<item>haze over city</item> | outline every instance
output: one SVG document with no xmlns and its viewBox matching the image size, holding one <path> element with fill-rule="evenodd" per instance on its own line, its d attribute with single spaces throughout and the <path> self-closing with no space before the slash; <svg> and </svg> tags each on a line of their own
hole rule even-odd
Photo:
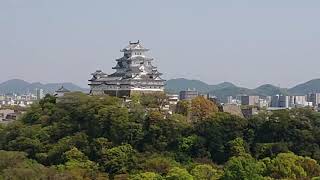
<svg viewBox="0 0 320 180">
<path fill-rule="evenodd" d="M 166 0 L 157 2 L 149 1 L 93 1 L 71 0 L 67 1 L 31 0 L 27 1 L 11 0 L 1 0 L 0 5 L 0 63 L 2 68 L 0 72 L 0 82 L 14 78 L 18 78 L 33 82 L 73 82 L 86 88 L 91 73 L 98 69 L 111 73 L 116 59 L 123 55 L 118 51 L 125 47 L 129 41 L 141 40 L 144 46 L 151 49 L 149 54 L 156 59 L 155 64 L 164 75 L 165 79 L 177 78 L 181 77 L 201 80 L 211 84 L 215 84 L 225 81 L 232 82 L 239 86 L 255 87 L 265 83 L 269 83 L 283 87 L 291 87 L 299 83 L 320 77 L 319 67 L 320 63 L 320 26 L 318 22 L 320 17 L 320 2 L 315 0 L 304 1 L 292 0 L 281 0 L 257 1 L 251 0 L 233 1 L 229 0 L 219 1 L 172 1 Z"/>
</svg>

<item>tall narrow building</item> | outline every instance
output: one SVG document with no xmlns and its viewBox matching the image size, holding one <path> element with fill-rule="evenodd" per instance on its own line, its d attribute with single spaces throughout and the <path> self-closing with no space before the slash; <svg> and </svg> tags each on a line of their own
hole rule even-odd
<svg viewBox="0 0 320 180">
<path fill-rule="evenodd" d="M 142 93 L 163 92 L 164 88 L 165 80 L 160 77 L 162 74 L 158 72 L 157 67 L 152 65 L 153 58 L 147 57 L 146 53 L 150 50 L 145 48 L 144 48 L 139 41 L 137 42 L 129 42 L 128 46 L 121 50 L 123 53 L 123 57 L 116 59 L 117 63 L 113 69 L 115 69 L 114 73 L 109 75 L 105 73 L 100 70 L 98 70 L 92 74 L 92 79 L 89 80 L 90 91 L 92 95 L 98 95 L 107 94 L 113 96 L 122 97 L 126 96 L 127 97 L 135 93 Z"/>
</svg>

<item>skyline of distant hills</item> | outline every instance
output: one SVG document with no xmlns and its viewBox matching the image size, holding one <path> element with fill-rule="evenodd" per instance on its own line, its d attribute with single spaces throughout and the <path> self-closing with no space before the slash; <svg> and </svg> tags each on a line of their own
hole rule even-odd
<svg viewBox="0 0 320 180">
<path fill-rule="evenodd" d="M 39 89 L 43 89 L 45 93 L 52 93 L 54 92 L 62 86 L 66 88 L 71 91 L 79 91 L 86 92 L 89 90 L 85 88 L 83 88 L 70 82 L 54 83 L 48 83 L 44 84 L 39 82 L 30 83 L 26 81 L 19 79 L 12 79 L 1 83 L 0 84 L 0 94 L 15 93 L 21 94 L 29 92 L 34 92 L 37 88 Z"/>
<path fill-rule="evenodd" d="M 242 87 L 237 86 L 232 83 L 228 82 L 224 82 L 219 84 L 214 85 L 210 85 L 202 81 L 198 80 L 191 80 L 183 78 L 178 78 L 166 81 L 166 92 L 177 93 L 182 90 L 191 89 L 195 89 L 202 93 L 209 93 L 215 95 L 220 98 L 223 99 L 228 96 L 235 96 L 241 94 L 252 95 L 267 96 L 271 96 L 276 94 L 297 95 L 304 95 L 311 92 L 320 92 L 320 79 L 314 79 L 304 83 L 296 85 L 292 88 L 279 88 L 271 84 L 265 84 L 253 89 Z M 88 92 L 90 88 L 84 88 L 70 82 L 54 83 L 48 83 L 44 84 L 39 82 L 32 83 L 19 79 L 11 79 L 0 84 L 0 94 L 11 93 L 18 93 L 20 94 L 28 92 L 34 92 L 36 88 L 41 88 L 47 93 L 52 93 L 56 90 L 63 86 L 68 89 L 72 91 L 77 91 Z"/>
<path fill-rule="evenodd" d="M 174 79 L 168 80 L 166 88 L 168 92 L 176 93 L 182 90 L 191 89 L 195 89 L 202 93 L 209 93 L 214 95 L 221 99 L 225 99 L 228 96 L 234 96 L 242 94 L 249 95 L 270 96 L 278 94 L 291 95 L 304 95 L 311 92 L 320 92 L 320 79 L 314 79 L 307 82 L 303 83 L 297 85 L 292 88 L 280 88 L 275 86 L 271 84 L 265 84 L 253 89 L 243 87 L 239 87 L 229 82 L 225 82 L 215 85 L 210 85 L 199 80 L 190 80 L 182 78 L 177 78 L 179 79 Z"/>
</svg>

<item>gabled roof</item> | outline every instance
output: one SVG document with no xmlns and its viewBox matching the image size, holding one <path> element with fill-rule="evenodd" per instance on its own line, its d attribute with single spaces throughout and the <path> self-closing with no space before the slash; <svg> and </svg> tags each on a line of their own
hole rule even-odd
<svg viewBox="0 0 320 180">
<path fill-rule="evenodd" d="M 99 75 L 103 76 L 108 75 L 100 70 L 96 70 L 95 72 L 90 75 L 96 76 L 94 75 Z"/>
<path fill-rule="evenodd" d="M 149 50 L 145 48 L 141 45 L 139 40 L 136 42 L 132 42 L 130 41 L 128 46 L 123 49 L 122 51 L 126 51 L 137 50 L 146 50 L 144 51 Z"/>
<path fill-rule="evenodd" d="M 67 89 L 62 86 L 61 85 L 61 89 L 60 87 L 56 92 L 61 92 L 66 93 L 64 92 L 69 92 L 71 91 Z"/>
</svg>

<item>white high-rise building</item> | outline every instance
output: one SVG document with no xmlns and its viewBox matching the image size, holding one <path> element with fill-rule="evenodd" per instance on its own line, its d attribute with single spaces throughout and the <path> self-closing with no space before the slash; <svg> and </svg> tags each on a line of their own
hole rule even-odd
<svg viewBox="0 0 320 180">
<path fill-rule="evenodd" d="M 43 98 L 44 98 L 45 94 L 44 96 L 44 93 L 43 89 L 36 89 L 36 94 L 37 100 L 39 100 Z"/>
<path fill-rule="evenodd" d="M 302 107 L 307 106 L 307 100 L 306 96 L 290 96 L 290 107 Z"/>
</svg>

